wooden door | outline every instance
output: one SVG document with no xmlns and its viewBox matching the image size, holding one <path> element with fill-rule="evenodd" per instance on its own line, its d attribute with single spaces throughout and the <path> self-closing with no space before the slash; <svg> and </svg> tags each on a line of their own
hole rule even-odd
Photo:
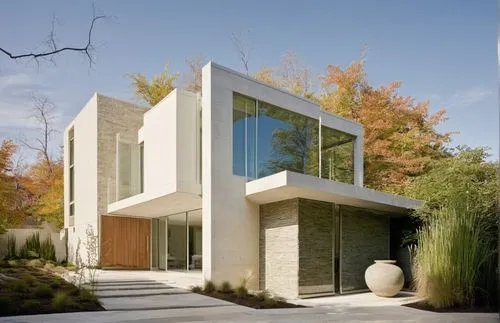
<svg viewBox="0 0 500 323">
<path fill-rule="evenodd" d="M 118 267 L 142 269 L 150 269 L 150 248 L 151 226 L 151 220 L 147 219 L 133 218 L 117 216 L 109 216 L 103 215 L 101 218 L 101 265 L 105 267 Z"/>
</svg>

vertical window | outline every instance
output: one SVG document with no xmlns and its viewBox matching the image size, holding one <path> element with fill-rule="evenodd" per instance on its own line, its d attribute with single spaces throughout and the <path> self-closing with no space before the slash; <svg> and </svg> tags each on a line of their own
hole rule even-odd
<svg viewBox="0 0 500 323">
<path fill-rule="evenodd" d="M 249 98 L 235 93 L 233 96 L 233 174 L 243 176 L 250 178 L 256 178 L 256 100 L 254 100 Z"/>
<path fill-rule="evenodd" d="M 70 216 L 74 216 L 75 212 L 74 197 L 74 183 L 75 179 L 74 176 L 74 128 L 71 128 L 68 134 L 69 157 L 69 214 Z"/>
<path fill-rule="evenodd" d="M 118 200 L 126 198 L 132 195 L 132 149 L 131 144 L 124 142 L 119 142 L 118 145 Z"/>
<path fill-rule="evenodd" d="M 353 184 L 354 182 L 354 143 L 355 137 L 340 131 L 322 126 L 321 168 L 321 177 L 330 180 Z"/>
<path fill-rule="evenodd" d="M 144 191 L 144 142 L 141 142 L 139 146 L 140 156 L 140 162 L 139 160 L 140 166 L 140 193 L 143 193 Z"/>
</svg>

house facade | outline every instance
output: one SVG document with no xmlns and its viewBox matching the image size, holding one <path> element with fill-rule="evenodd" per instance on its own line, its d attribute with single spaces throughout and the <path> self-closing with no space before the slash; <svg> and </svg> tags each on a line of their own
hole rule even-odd
<svg viewBox="0 0 500 323">
<path fill-rule="evenodd" d="M 317 104 L 260 82 L 214 63 L 209 63 L 202 70 L 202 93 L 193 93 L 176 89 L 154 107 L 148 110 L 129 103 L 96 94 L 65 130 L 65 222 L 70 260 L 86 257 L 86 236 L 92 231 L 99 236 L 99 261 L 102 266 L 158 270 L 176 270 L 198 272 L 206 279 L 219 283 L 227 281 L 235 285 L 246 279 L 250 289 L 265 289 L 288 298 L 352 292 L 366 289 L 364 272 L 374 259 L 391 259 L 391 221 L 407 215 L 408 211 L 420 205 L 420 201 L 363 188 L 363 127 L 359 124 L 322 111 Z"/>
</svg>

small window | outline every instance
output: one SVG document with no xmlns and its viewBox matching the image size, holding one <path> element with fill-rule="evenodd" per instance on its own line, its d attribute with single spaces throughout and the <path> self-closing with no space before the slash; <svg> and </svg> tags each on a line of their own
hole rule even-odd
<svg viewBox="0 0 500 323">
<path fill-rule="evenodd" d="M 69 164 L 69 214 L 71 217 L 75 215 L 75 201 L 74 203 L 75 195 L 75 177 L 74 173 L 75 165 L 75 160 L 74 137 L 74 128 L 71 128 L 68 134 Z"/>
</svg>

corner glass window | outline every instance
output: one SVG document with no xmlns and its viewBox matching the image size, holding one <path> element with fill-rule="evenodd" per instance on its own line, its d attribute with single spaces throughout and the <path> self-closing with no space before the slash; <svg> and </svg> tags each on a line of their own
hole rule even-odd
<svg viewBox="0 0 500 323">
<path fill-rule="evenodd" d="M 327 179 L 335 181 L 353 184 L 354 182 L 354 144 L 355 136 L 350 135 L 340 131 L 322 126 L 321 130 L 322 134 L 321 161 L 321 177 Z"/>
<path fill-rule="evenodd" d="M 256 170 L 255 162 L 256 140 L 256 100 L 234 93 L 233 98 L 233 174 L 250 178 L 255 178 Z"/>
</svg>

